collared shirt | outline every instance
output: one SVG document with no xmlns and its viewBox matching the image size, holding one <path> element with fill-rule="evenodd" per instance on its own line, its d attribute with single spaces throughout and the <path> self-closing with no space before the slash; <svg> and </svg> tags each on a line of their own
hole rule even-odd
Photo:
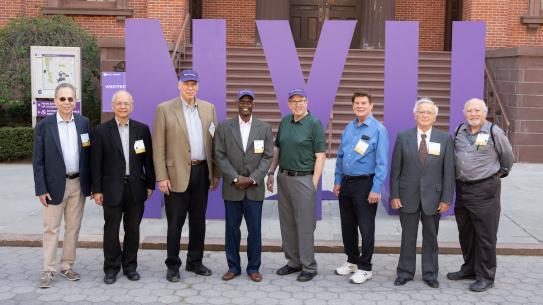
<svg viewBox="0 0 543 305">
<path fill-rule="evenodd" d="M 117 125 L 120 136 L 125 162 L 126 167 L 125 171 L 125 175 L 130 175 L 129 156 L 129 119 L 126 124 L 124 124 L 116 120 Z"/>
<path fill-rule="evenodd" d="M 508 174 L 514 162 L 514 158 L 511 145 L 504 132 L 496 125 L 493 126 L 494 143 L 490 134 L 491 123 L 486 121 L 477 133 L 472 134 L 471 129 L 466 122 L 460 128 L 455 138 L 455 152 L 456 178 L 462 181 L 473 181 L 487 178 L 499 172 Z M 488 134 L 488 140 L 486 145 L 477 145 L 476 141 L 478 134 Z"/>
<path fill-rule="evenodd" d="M 251 127 L 252 121 L 252 115 L 249 120 L 249 121 L 246 122 L 241 119 L 241 117 L 239 117 L 239 122 L 241 137 L 242 138 L 243 150 L 246 151 L 248 142 L 249 135 Z"/>
<path fill-rule="evenodd" d="M 421 135 L 424 134 L 426 135 L 425 142 L 426 142 L 426 146 L 428 149 L 430 140 L 432 129 L 431 127 L 427 132 L 422 132 L 417 126 L 417 148 L 420 148 L 420 144 L 422 139 Z"/>
<path fill-rule="evenodd" d="M 196 102 L 192 108 L 181 98 L 181 102 L 187 127 L 189 138 L 191 158 L 193 160 L 206 160 L 206 157 L 204 147 L 204 142 L 202 126 L 201 121 L 198 110 L 198 106 Z"/>
<path fill-rule="evenodd" d="M 360 125 L 358 119 L 356 119 L 349 123 L 342 134 L 340 146 L 337 154 L 335 174 L 335 184 L 340 184 L 344 175 L 355 176 L 375 174 L 372 187 L 371 192 L 379 193 L 387 175 L 389 142 L 386 128 L 371 115 Z M 363 136 L 368 140 L 364 140 L 368 145 L 368 147 L 362 156 L 354 149 Z"/>
<path fill-rule="evenodd" d="M 292 114 L 284 117 L 281 121 L 274 145 L 279 148 L 279 165 L 281 169 L 296 171 L 314 171 L 316 158 L 315 153 L 325 152 L 325 143 L 324 130 L 322 124 L 319 119 L 308 113 L 305 117 L 300 120 L 295 122 Z"/>
<path fill-rule="evenodd" d="M 63 157 L 67 174 L 73 174 L 79 172 L 79 148 L 78 135 L 76 127 L 75 121 L 73 113 L 69 121 L 65 121 L 57 111 L 56 117 L 57 119 L 57 124 L 62 152 Z"/>
</svg>

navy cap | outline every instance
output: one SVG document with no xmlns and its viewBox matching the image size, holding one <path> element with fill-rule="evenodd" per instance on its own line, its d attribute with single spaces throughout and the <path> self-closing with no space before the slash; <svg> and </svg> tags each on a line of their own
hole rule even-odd
<svg viewBox="0 0 543 305">
<path fill-rule="evenodd" d="M 252 99 L 256 98 L 254 96 L 254 92 L 250 89 L 241 89 L 238 91 L 237 98 L 239 100 L 244 96 L 246 95 L 251 97 Z"/>
<path fill-rule="evenodd" d="M 302 97 L 307 98 L 307 96 L 304 90 L 300 88 L 294 88 L 296 89 L 291 89 L 288 94 L 288 96 L 289 100 L 292 96 L 297 95 L 301 96 Z"/>
<path fill-rule="evenodd" d="M 193 81 L 197 82 L 199 81 L 199 77 L 197 72 L 193 70 L 184 70 L 180 72 L 179 80 L 183 82 L 189 81 Z"/>
</svg>

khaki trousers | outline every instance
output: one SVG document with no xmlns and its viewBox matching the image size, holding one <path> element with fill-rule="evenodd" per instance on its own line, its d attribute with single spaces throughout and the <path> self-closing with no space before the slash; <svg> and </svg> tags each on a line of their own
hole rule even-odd
<svg viewBox="0 0 543 305">
<path fill-rule="evenodd" d="M 74 179 L 66 179 L 66 184 L 64 197 L 62 202 L 57 205 L 50 204 L 44 208 L 43 217 L 43 271 L 47 271 L 56 272 L 56 255 L 58 243 L 60 227 L 63 215 L 65 224 L 60 271 L 71 269 L 75 261 L 77 243 L 84 209 L 85 197 L 81 192 L 80 185 L 80 178 Z"/>
</svg>

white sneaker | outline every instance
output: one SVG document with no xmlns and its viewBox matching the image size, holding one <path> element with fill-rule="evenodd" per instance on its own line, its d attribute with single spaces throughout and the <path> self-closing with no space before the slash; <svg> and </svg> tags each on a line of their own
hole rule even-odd
<svg viewBox="0 0 543 305">
<path fill-rule="evenodd" d="M 358 271 L 358 268 L 356 264 L 352 264 L 348 262 L 346 262 L 341 266 L 335 269 L 336 274 L 341 275 L 347 275 Z"/>
<path fill-rule="evenodd" d="M 350 277 L 350 282 L 352 283 L 359 284 L 363 283 L 372 278 L 372 271 L 358 270 L 355 273 L 355 274 Z"/>
</svg>

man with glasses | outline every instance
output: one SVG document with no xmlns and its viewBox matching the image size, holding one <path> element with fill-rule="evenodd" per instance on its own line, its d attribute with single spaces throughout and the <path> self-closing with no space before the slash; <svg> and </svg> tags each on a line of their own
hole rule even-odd
<svg viewBox="0 0 543 305">
<path fill-rule="evenodd" d="M 153 154 L 156 176 L 160 190 L 164 195 L 166 214 L 168 224 L 167 235 L 167 258 L 165 262 L 167 269 L 166 279 L 171 282 L 176 282 L 180 281 L 179 269 L 182 264 L 179 255 L 181 232 L 188 213 L 189 220 L 189 239 L 186 266 L 186 270 L 204 276 L 212 275 L 212 271 L 202 264 L 206 226 L 205 219 L 209 189 L 213 190 L 217 188 L 219 180 L 213 160 L 213 139 L 217 122 L 215 109 L 214 105 L 206 101 L 196 98 L 199 78 L 197 72 L 192 70 L 185 70 L 180 73 L 178 88 L 181 93 L 178 97 L 160 104 L 157 108 L 152 134 L 153 138 Z"/>
<path fill-rule="evenodd" d="M 91 194 L 91 180 L 89 167 L 91 142 L 89 121 L 87 118 L 74 113 L 76 102 L 75 89 L 71 84 L 63 83 L 56 86 L 54 102 L 57 109 L 56 114 L 46 117 L 36 125 L 33 150 L 33 167 L 35 187 L 35 193 L 43 207 L 43 270 L 39 284 L 39 288 L 48 288 L 53 285 L 56 268 L 58 237 L 63 215 L 65 223 L 62 254 L 60 262 L 60 275 L 71 281 L 76 281 L 80 279 L 80 275 L 72 269 L 75 261 L 78 238 L 84 209 L 85 197 Z"/>
<path fill-rule="evenodd" d="M 448 273 L 446 278 L 453 280 L 476 279 L 469 287 L 470 291 L 481 292 L 493 287 L 497 267 L 496 256 L 496 248 L 497 236 L 501 207 L 500 199 L 501 191 L 501 183 L 500 178 L 506 177 L 511 170 L 514 160 L 511 144 L 503 131 L 497 126 L 486 120 L 488 109 L 484 101 L 480 99 L 475 98 L 467 101 L 464 106 L 464 114 L 466 121 L 458 127 L 455 133 L 455 147 L 454 152 L 456 163 L 456 195 L 455 214 L 459 232 L 459 239 L 464 261 L 459 271 Z"/>
<path fill-rule="evenodd" d="M 392 209 L 399 209 L 402 232 L 400 255 L 397 270 L 397 277 L 393 285 L 400 286 L 413 279 L 416 268 L 416 246 L 419 221 L 422 222 L 422 279 L 430 288 L 439 288 L 438 275 L 438 247 L 437 238 L 440 218 L 440 214 L 445 213 L 452 201 L 454 190 L 454 167 L 453 144 L 451 136 L 446 132 L 433 128 L 438 112 L 438 108 L 430 99 L 422 98 L 416 102 L 413 110 L 416 126 L 398 134 L 395 144 L 392 159 L 390 180 L 391 204 Z"/>
<path fill-rule="evenodd" d="M 280 226 L 284 252 L 288 263 L 275 272 L 282 276 L 301 271 L 296 280 L 303 282 L 312 280 L 317 274 L 317 264 L 314 254 L 314 231 L 316 227 L 316 193 L 325 160 L 325 140 L 323 126 L 319 119 L 309 114 L 307 96 L 303 89 L 291 89 L 288 95 L 288 106 L 292 113 L 281 120 L 275 142 L 274 157 L 268 173 L 267 185 L 268 191 L 273 191 L 274 173 L 279 164 L 278 183 L 278 202 Z"/>
<path fill-rule="evenodd" d="M 373 104 L 371 95 L 366 92 L 355 92 L 352 97 L 352 107 L 356 118 L 347 125 L 342 135 L 337 155 L 335 174 L 334 193 L 339 199 L 339 204 L 344 250 L 348 260 L 334 271 L 339 275 L 347 275 L 354 273 L 350 278 L 351 283 L 360 284 L 372 278 L 372 257 L 374 249 L 375 219 L 381 188 L 387 175 L 388 155 L 388 135 L 385 127 L 371 115 Z M 359 239 L 358 230 L 362 238 L 362 251 L 359 250 Z"/>
<path fill-rule="evenodd" d="M 140 280 L 140 276 L 137 270 L 137 255 L 139 244 L 139 230 L 144 211 L 144 203 L 151 195 L 155 186 L 155 178 L 150 130 L 147 125 L 134 120 L 129 117 L 133 109 L 133 97 L 128 91 L 120 90 L 113 95 L 112 102 L 112 107 L 115 117 L 109 121 L 95 127 L 93 134 L 93 147 L 91 155 L 92 181 L 93 196 L 96 203 L 103 207 L 104 217 L 104 230 L 103 239 L 104 261 L 103 269 L 105 274 L 103 281 L 107 284 L 113 284 L 116 280 L 117 273 L 122 269 L 127 278 L 132 281 Z M 124 242 L 121 250 L 119 235 L 121 219 L 124 227 Z"/>
</svg>

